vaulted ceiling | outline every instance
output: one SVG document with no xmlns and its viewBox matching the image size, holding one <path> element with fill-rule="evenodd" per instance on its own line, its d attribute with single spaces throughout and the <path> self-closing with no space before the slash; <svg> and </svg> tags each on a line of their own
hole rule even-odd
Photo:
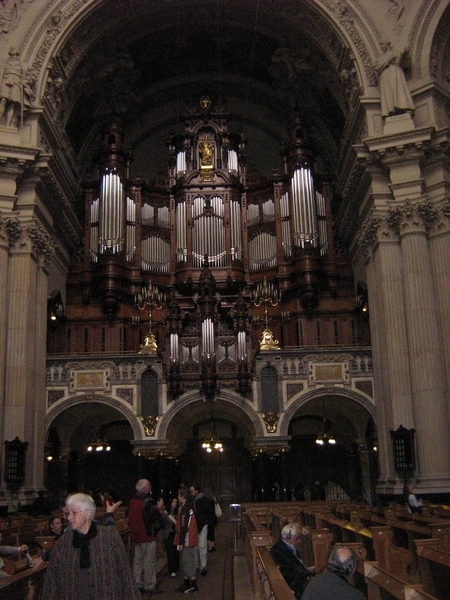
<svg viewBox="0 0 450 600">
<path fill-rule="evenodd" d="M 248 139 L 249 167 L 269 176 L 275 168 L 281 168 L 280 145 L 286 138 L 286 127 L 294 109 L 300 110 L 310 127 L 315 148 L 329 173 L 336 168 L 339 144 L 342 137 L 348 108 L 348 80 L 341 74 L 350 72 L 352 67 L 348 52 L 330 26 L 309 1 L 275 2 L 268 0 L 169 0 L 162 2 L 112 0 L 103 4 L 80 23 L 61 48 L 58 59 L 66 81 L 66 109 L 64 113 L 64 128 L 81 162 L 85 164 L 83 175 L 92 167 L 93 150 L 103 124 L 119 119 L 126 133 L 126 143 L 134 153 L 133 174 L 148 179 L 165 169 L 167 157 L 165 143 L 171 133 L 180 131 L 179 115 L 197 104 L 202 94 L 208 93 L 217 104 L 224 105 L 233 115 L 231 130 L 243 132 Z"/>
</svg>

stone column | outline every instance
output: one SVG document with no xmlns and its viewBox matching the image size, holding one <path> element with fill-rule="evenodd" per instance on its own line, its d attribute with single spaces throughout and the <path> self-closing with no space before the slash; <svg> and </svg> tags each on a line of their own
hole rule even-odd
<svg viewBox="0 0 450 600">
<path fill-rule="evenodd" d="M 446 491 L 450 483 L 450 443 L 448 433 L 448 413 L 446 401 L 446 376 L 442 348 L 442 333 L 439 329 L 438 313 L 435 292 L 436 288 L 427 238 L 427 225 L 434 216 L 431 206 L 426 202 L 406 203 L 390 211 L 391 222 L 395 224 L 400 234 L 403 269 L 403 285 L 407 319 L 409 356 L 417 447 L 417 465 L 418 489 L 429 493 Z"/>
<path fill-rule="evenodd" d="M 408 341 L 402 277 L 402 258 L 398 236 L 391 228 L 383 212 L 372 211 L 363 225 L 359 239 L 369 259 L 367 265 L 367 279 L 371 322 L 377 324 L 372 329 L 372 346 L 374 367 L 375 395 L 377 402 L 377 423 L 380 451 L 380 469 L 379 492 L 392 493 L 396 487 L 400 490 L 402 484 L 393 468 L 392 443 L 389 432 L 398 428 L 400 424 L 408 428 L 414 427 L 414 423 L 411 384 L 411 375 L 408 358 Z"/>
<path fill-rule="evenodd" d="M 36 223 L 30 222 L 22 225 L 11 249 L 8 273 L 8 306 L 6 330 L 5 393 L 3 434 L 5 439 L 13 439 L 17 436 L 28 444 L 25 487 L 31 489 L 43 485 L 43 455 L 45 424 L 45 396 L 47 300 L 47 277 L 41 265 L 42 257 L 52 255 L 53 245 L 48 235 Z M 37 474 L 33 473 L 39 463 Z"/>
<path fill-rule="evenodd" d="M 449 418 L 449 423 L 448 427 L 450 428 L 450 259 L 450 202 L 447 200 L 443 206 L 436 210 L 436 216 L 431 225 L 428 238 L 429 242 L 430 254 L 435 283 L 435 287 L 438 318 L 438 326 L 441 333 L 441 338 L 445 373 L 447 377 L 447 403 Z"/>
</svg>

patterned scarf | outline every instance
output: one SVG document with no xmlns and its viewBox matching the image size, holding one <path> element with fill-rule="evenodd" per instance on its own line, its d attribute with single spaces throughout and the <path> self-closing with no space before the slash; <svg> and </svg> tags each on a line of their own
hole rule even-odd
<svg viewBox="0 0 450 600">
<path fill-rule="evenodd" d="M 90 555 L 89 544 L 91 539 L 97 535 L 97 526 L 95 522 L 92 522 L 90 528 L 86 534 L 82 534 L 74 530 L 73 535 L 72 544 L 74 548 L 80 548 L 80 568 L 85 569 L 90 567 Z"/>
</svg>

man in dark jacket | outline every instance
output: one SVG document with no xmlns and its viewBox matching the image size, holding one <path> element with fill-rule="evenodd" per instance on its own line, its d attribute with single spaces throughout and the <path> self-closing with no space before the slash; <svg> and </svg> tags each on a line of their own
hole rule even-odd
<svg viewBox="0 0 450 600">
<path fill-rule="evenodd" d="M 353 550 L 344 546 L 334 546 L 330 554 L 328 562 L 327 570 L 310 581 L 307 586 L 302 596 L 302 600 L 366 600 L 366 596 L 359 590 L 349 583 L 347 577 L 351 576 L 355 571 L 357 564 L 357 556 Z"/>
<path fill-rule="evenodd" d="M 295 523 L 289 523 L 283 527 L 281 534 L 281 539 L 271 548 L 270 552 L 276 563 L 279 567 L 281 573 L 290 587 L 294 592 L 296 600 L 302 598 L 302 594 L 308 582 L 314 573 L 306 567 L 301 558 L 298 551 L 298 543 L 302 534 L 301 526 Z"/>
<path fill-rule="evenodd" d="M 198 544 L 196 550 L 196 566 L 200 571 L 203 576 L 207 576 L 207 549 L 208 523 L 212 521 L 214 517 L 214 506 L 206 496 L 201 492 L 198 484 L 195 483 L 190 486 L 189 491 L 194 501 L 194 508 L 198 531 Z"/>
<path fill-rule="evenodd" d="M 136 584 L 143 591 L 155 593 L 159 591 L 156 586 L 157 581 L 156 576 L 156 564 L 157 560 L 156 551 L 156 539 L 153 531 L 147 532 L 144 520 L 144 504 L 147 502 L 152 502 L 150 498 L 151 486 L 150 482 L 146 479 L 142 479 L 137 482 L 135 487 L 136 491 L 135 497 L 130 501 L 128 511 L 128 517 L 130 533 L 130 539 L 133 544 L 134 552 L 133 572 Z"/>
</svg>

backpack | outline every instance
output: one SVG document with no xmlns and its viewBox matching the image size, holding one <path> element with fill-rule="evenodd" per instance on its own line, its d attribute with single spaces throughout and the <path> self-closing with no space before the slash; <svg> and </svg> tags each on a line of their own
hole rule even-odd
<svg viewBox="0 0 450 600">
<path fill-rule="evenodd" d="M 146 532 L 148 536 L 156 536 L 160 530 L 164 528 L 164 520 L 162 515 L 157 507 L 153 504 L 151 499 L 149 499 L 144 502 L 143 511 L 143 518 Z"/>
</svg>

